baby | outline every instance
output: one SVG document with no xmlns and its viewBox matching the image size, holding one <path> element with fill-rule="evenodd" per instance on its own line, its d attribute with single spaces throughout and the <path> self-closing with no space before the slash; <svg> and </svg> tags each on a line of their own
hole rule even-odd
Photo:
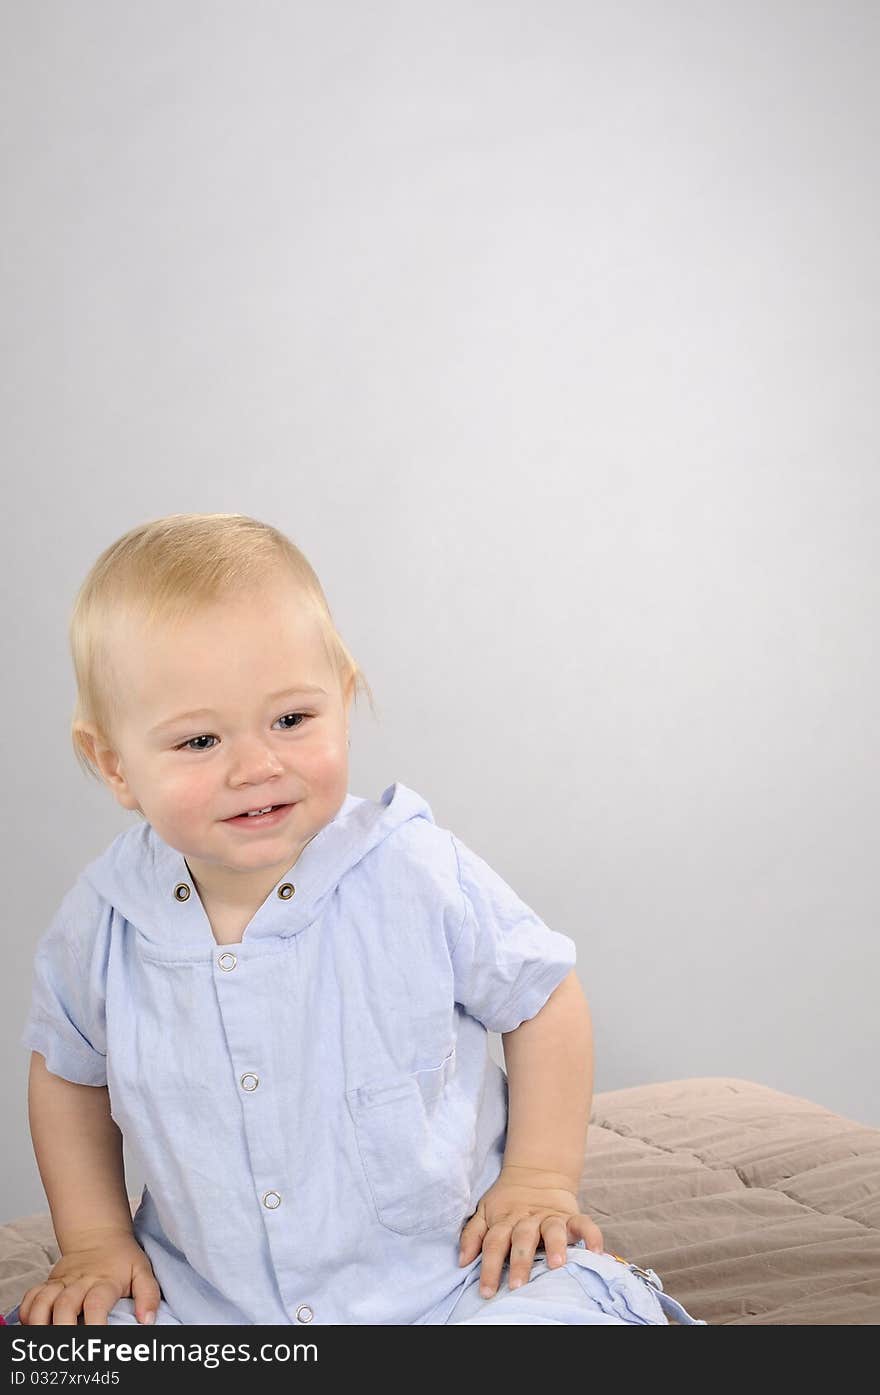
<svg viewBox="0 0 880 1395">
<path fill-rule="evenodd" d="M 397 782 L 376 802 L 347 793 L 350 702 L 366 679 L 336 630 L 321 585 L 302 553 L 278 529 L 241 515 L 171 515 L 132 530 L 102 553 L 81 587 L 69 628 L 78 696 L 71 732 L 77 758 L 137 820 L 78 876 L 36 949 L 31 1007 L 21 1042 L 30 1049 L 29 1114 L 33 1143 L 61 1254 L 46 1282 L 29 1289 L 10 1318 L 24 1324 L 438 1324 L 462 1322 L 666 1323 L 666 1297 L 622 1259 L 604 1252 L 602 1233 L 578 1202 L 592 1094 L 591 1024 L 570 938 L 549 929 L 482 859 L 436 822 L 424 798 Z M 133 1219 L 123 1170 L 123 1136 L 146 1183 Z M 502 1034 L 506 1074 L 487 1052 L 489 1030 Z"/>
</svg>

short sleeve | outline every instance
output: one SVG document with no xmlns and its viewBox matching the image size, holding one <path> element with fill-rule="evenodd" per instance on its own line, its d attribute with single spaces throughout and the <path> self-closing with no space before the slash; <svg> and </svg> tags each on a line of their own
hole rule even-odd
<svg viewBox="0 0 880 1395">
<path fill-rule="evenodd" d="M 451 834 L 457 858 L 459 883 L 463 902 L 461 927 L 451 951 L 456 1001 L 489 1030 L 502 1034 L 515 1030 L 522 1022 L 536 1016 L 556 988 L 576 965 L 576 946 L 571 938 L 550 928 L 484 860 Z"/>
<path fill-rule="evenodd" d="M 107 909 L 99 895 L 81 880 L 65 895 L 50 925 L 37 943 L 33 965 L 30 1007 L 19 1045 L 44 1055 L 49 1072 L 73 1082 L 97 1086 L 106 1085 L 105 957 L 102 951 L 102 934 Z"/>
</svg>

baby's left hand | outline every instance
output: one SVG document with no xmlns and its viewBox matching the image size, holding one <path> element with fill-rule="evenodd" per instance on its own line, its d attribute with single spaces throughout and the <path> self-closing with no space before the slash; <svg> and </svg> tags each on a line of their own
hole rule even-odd
<svg viewBox="0 0 880 1395">
<path fill-rule="evenodd" d="M 559 1267 L 565 1263 L 567 1245 L 582 1238 L 590 1250 L 602 1253 L 604 1246 L 602 1233 L 589 1216 L 580 1212 L 577 1198 L 560 1175 L 520 1167 L 503 1167 L 499 1177 L 483 1196 L 461 1232 L 459 1265 L 470 1263 L 482 1251 L 480 1295 L 490 1298 L 497 1290 L 502 1268 L 509 1254 L 508 1288 L 513 1289 L 528 1281 L 536 1250 L 542 1238 L 549 1268 Z"/>
</svg>

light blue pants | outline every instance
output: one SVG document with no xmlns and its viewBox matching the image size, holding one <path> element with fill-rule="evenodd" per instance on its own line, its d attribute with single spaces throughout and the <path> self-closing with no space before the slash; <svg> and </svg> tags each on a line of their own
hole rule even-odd
<svg viewBox="0 0 880 1395">
<path fill-rule="evenodd" d="M 606 1252 L 595 1254 L 581 1241 L 567 1247 L 567 1263 L 550 1269 L 545 1256 L 536 1257 L 527 1283 L 512 1291 L 507 1286 L 508 1264 L 503 1265 L 497 1293 L 484 1299 L 479 1293 L 480 1268 L 475 1268 L 446 1324 L 483 1324 L 531 1325 L 544 1324 L 586 1325 L 668 1325 L 668 1314 L 684 1325 L 709 1325 L 703 1320 L 693 1318 L 682 1305 L 663 1291 L 661 1281 L 653 1270 L 642 1270 Z"/>
<path fill-rule="evenodd" d="M 609 1253 L 593 1254 L 581 1240 L 567 1248 L 567 1263 L 551 1270 L 544 1255 L 534 1259 L 528 1282 L 511 1292 L 507 1285 L 508 1263 L 503 1266 L 497 1293 L 486 1299 L 479 1294 L 480 1265 L 474 1267 L 446 1325 L 506 1324 L 511 1325 L 561 1324 L 568 1325 L 668 1325 L 668 1314 L 684 1325 L 708 1325 L 704 1320 L 693 1318 L 683 1306 L 664 1292 L 660 1280 L 653 1270 L 645 1271 Z M 121 1298 L 108 1315 L 108 1325 L 137 1324 L 132 1298 Z M 156 1325 L 181 1325 L 163 1298 L 158 1305 Z M 19 1324 L 18 1307 L 5 1317 L 9 1325 Z"/>
<path fill-rule="evenodd" d="M 150 1328 L 138 1323 L 134 1309 L 134 1301 L 130 1298 L 120 1298 L 108 1314 L 106 1325 L 137 1325 L 145 1332 L 149 1332 Z M 159 1303 L 156 1318 L 156 1325 L 167 1324 L 181 1325 L 165 1301 L 161 1299 Z M 19 1306 L 16 1306 L 10 1313 L 3 1315 L 7 1325 L 20 1325 Z M 78 1325 L 84 1325 L 82 1313 L 79 1314 Z"/>
</svg>

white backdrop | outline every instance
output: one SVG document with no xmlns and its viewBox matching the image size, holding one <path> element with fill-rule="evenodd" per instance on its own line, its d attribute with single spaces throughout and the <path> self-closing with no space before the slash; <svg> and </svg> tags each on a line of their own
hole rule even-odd
<svg viewBox="0 0 880 1395">
<path fill-rule="evenodd" d="M 27 1053 L 19 1047 L 35 943 L 79 871 L 127 823 L 108 793 L 82 776 L 67 741 L 73 689 L 65 626 L 76 589 L 99 551 L 133 524 L 172 511 L 243 511 L 283 527 L 317 567 L 341 631 L 371 680 L 381 717 L 362 703 L 352 720 L 352 792 L 376 798 L 396 778 L 425 794 L 436 818 L 487 859 L 550 925 L 573 937 L 596 1034 L 596 1090 L 716 1073 L 758 1080 L 878 1126 L 878 942 L 877 193 L 879 9 L 853 0 L 590 4 L 571 0 L 322 3 L 33 0 L 1 8 L 3 172 L 2 347 L 6 657 L 2 1020 L 3 1220 L 45 1206 L 26 1119 Z"/>
</svg>

